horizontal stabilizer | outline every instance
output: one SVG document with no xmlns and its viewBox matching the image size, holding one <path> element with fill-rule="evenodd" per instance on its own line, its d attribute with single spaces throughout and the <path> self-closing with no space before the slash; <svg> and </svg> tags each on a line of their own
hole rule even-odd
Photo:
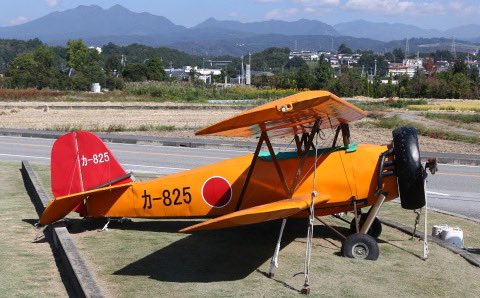
<svg viewBox="0 0 480 298">
<path fill-rule="evenodd" d="M 269 221 L 277 219 L 289 217 L 309 208 L 311 200 L 311 195 L 301 195 L 291 199 L 287 199 L 242 210 L 209 220 L 180 230 L 180 232 L 189 232 L 201 230 L 217 229 L 257 223 Z M 325 203 L 329 200 L 330 197 L 326 195 L 318 194 L 315 200 L 315 206 Z"/>
<path fill-rule="evenodd" d="M 126 184 L 118 185 L 87 191 L 61 197 L 56 198 L 50 202 L 48 206 L 44 211 L 40 219 L 40 225 L 47 225 L 52 223 L 63 218 L 69 213 L 81 202 L 85 199 L 91 194 L 97 194 L 102 192 L 106 192 L 110 191 L 114 189 L 129 188 L 133 183 L 128 183 Z"/>
</svg>

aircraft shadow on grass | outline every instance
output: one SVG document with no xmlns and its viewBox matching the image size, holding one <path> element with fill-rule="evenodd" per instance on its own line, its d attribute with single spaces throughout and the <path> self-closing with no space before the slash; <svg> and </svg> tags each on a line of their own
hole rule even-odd
<svg viewBox="0 0 480 298">
<path fill-rule="evenodd" d="M 113 274 L 132 276 L 148 276 L 153 279 L 168 282 L 207 282 L 240 280 L 257 270 L 263 264 L 272 257 L 273 251 L 277 240 L 280 224 L 279 220 L 261 224 L 220 230 L 196 232 L 118 270 Z M 305 237 L 307 230 L 306 220 L 288 220 L 282 242 L 282 249 L 296 239 Z M 323 226 L 315 228 L 315 236 L 340 241 L 340 237 Z M 186 224 L 182 222 L 177 222 L 177 227 L 172 221 L 169 226 L 175 232 Z M 160 227 L 164 222 L 160 222 L 152 226 L 159 226 L 150 230 L 159 231 L 165 231 L 165 227 Z M 342 232 L 347 232 L 347 228 L 337 227 Z"/>
</svg>

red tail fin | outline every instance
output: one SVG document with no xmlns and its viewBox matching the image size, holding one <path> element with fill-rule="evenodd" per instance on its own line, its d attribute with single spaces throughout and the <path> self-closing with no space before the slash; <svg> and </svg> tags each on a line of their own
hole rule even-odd
<svg viewBox="0 0 480 298">
<path fill-rule="evenodd" d="M 57 139 L 53 146 L 51 153 L 51 182 L 52 192 L 55 197 L 58 197 L 93 189 L 106 184 L 111 185 L 121 184 L 131 182 L 131 179 L 100 138 L 90 132 L 82 131 L 76 131 L 64 135 Z M 78 206 L 74 209 L 81 214 L 79 215 L 85 216 L 85 209 L 83 203 Z"/>
</svg>

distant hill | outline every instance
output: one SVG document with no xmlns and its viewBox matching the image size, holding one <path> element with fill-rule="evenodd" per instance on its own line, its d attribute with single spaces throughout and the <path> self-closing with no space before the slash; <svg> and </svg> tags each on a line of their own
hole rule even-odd
<svg viewBox="0 0 480 298">
<path fill-rule="evenodd" d="M 339 34 L 362 38 L 370 38 L 388 42 L 388 41 L 397 40 L 408 38 L 453 38 L 467 40 L 469 41 L 480 40 L 480 25 L 468 25 L 455 27 L 444 31 L 435 29 L 424 29 L 416 26 L 397 23 L 385 23 L 372 22 L 361 20 L 341 23 L 333 26 L 333 27 Z"/>
<path fill-rule="evenodd" d="M 21 25 L 0 28 L 0 39 L 15 39 L 26 40 L 38 37 L 42 41 L 51 45 L 65 45 L 68 40 L 82 38 L 88 45 L 101 46 L 111 42 L 123 46 L 136 43 L 156 47 L 164 46 L 174 48 L 191 54 L 204 55 L 242 55 L 263 50 L 270 47 L 288 47 L 293 49 L 295 45 L 302 50 L 336 50 L 341 43 L 345 43 L 354 50 L 358 49 L 380 51 L 391 50 L 393 45 L 403 48 L 402 39 L 416 37 L 429 38 L 441 36 L 449 38 L 461 36 L 466 40 L 475 40 L 480 43 L 480 26 L 476 25 L 458 27 L 445 31 L 421 29 L 415 26 L 400 24 L 376 23 L 361 21 L 342 23 L 332 26 L 319 21 L 303 19 L 291 22 L 272 20 L 268 21 L 244 23 L 236 21 L 222 21 L 211 18 L 191 28 L 177 25 L 166 18 L 148 13 L 135 13 L 119 5 L 106 9 L 93 5 L 87 6 L 81 5 L 76 8 L 53 13 Z M 434 51 L 439 48 L 444 49 L 448 41 L 433 39 L 429 40 L 422 40 L 418 47 L 416 42 L 410 42 L 411 51 Z M 457 39 L 457 51 L 463 46 L 468 49 L 477 46 Z"/>
<path fill-rule="evenodd" d="M 221 21 L 214 18 L 210 18 L 205 21 L 192 28 L 224 29 L 228 29 L 234 31 L 246 32 L 258 34 L 271 34 L 294 35 L 339 35 L 337 31 L 331 26 L 325 23 L 319 21 L 303 19 L 291 22 L 277 20 L 273 20 L 258 22 L 244 23 L 237 21 Z"/>
<path fill-rule="evenodd" d="M 434 52 L 437 50 L 445 50 L 450 51 L 452 47 L 452 38 L 413 38 L 409 40 L 410 54 L 414 54 L 418 51 L 419 52 Z M 473 42 L 457 40 L 455 43 L 456 51 L 459 52 L 473 52 L 477 50 L 480 46 Z M 386 51 L 391 51 L 395 48 L 400 48 L 405 51 L 405 40 L 397 40 L 395 41 L 390 41 L 384 45 Z"/>
<path fill-rule="evenodd" d="M 107 10 L 95 5 L 87 6 L 81 5 L 76 8 L 59 12 L 54 12 L 45 16 L 27 23 L 15 26 L 0 28 L 0 38 L 6 38 L 29 39 L 37 37 L 46 42 L 63 40 L 63 41 L 74 38 L 84 38 L 104 36 L 133 35 L 138 35 L 143 36 L 155 34 L 170 34 L 187 29 L 185 27 L 174 24 L 166 18 L 146 13 L 135 13 L 119 5 L 115 5 Z"/>
<path fill-rule="evenodd" d="M 476 25 L 470 24 L 472 25 L 467 25 L 455 27 L 444 31 L 444 37 L 449 38 L 455 37 L 457 39 L 475 40 L 479 41 L 480 39 L 480 25 Z"/>
<path fill-rule="evenodd" d="M 363 38 L 372 38 L 383 41 L 390 41 L 394 39 L 402 39 L 416 37 L 424 37 L 428 38 L 437 37 L 442 37 L 442 33 L 440 30 L 428 29 L 423 29 L 416 26 L 397 23 L 382 23 L 370 22 L 362 20 L 342 23 L 333 26 L 340 34 Z"/>
</svg>

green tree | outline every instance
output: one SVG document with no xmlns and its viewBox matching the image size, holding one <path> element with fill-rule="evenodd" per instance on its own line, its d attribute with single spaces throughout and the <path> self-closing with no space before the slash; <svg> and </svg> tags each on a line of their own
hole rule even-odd
<svg viewBox="0 0 480 298">
<path fill-rule="evenodd" d="M 310 70 L 307 64 L 303 64 L 296 72 L 295 78 L 296 82 L 296 87 L 299 89 L 305 89 L 310 88 L 314 80 Z"/>
<path fill-rule="evenodd" d="M 162 81 L 166 79 L 166 75 L 163 67 L 161 59 L 158 57 L 151 57 L 148 61 L 147 65 L 146 66 L 146 76 L 148 80 Z"/>
<path fill-rule="evenodd" d="M 256 70 L 271 71 L 280 71 L 284 65 L 289 62 L 289 56 L 290 50 L 287 48 L 276 48 L 268 48 L 260 52 L 252 54 L 251 59 L 252 69 Z"/>
<path fill-rule="evenodd" d="M 330 62 L 325 59 L 324 55 L 321 55 L 321 56 L 314 70 L 314 82 L 312 86 L 313 89 L 326 89 L 333 77 L 333 70 L 330 64 Z"/>
<path fill-rule="evenodd" d="M 55 64 L 55 54 L 53 50 L 49 46 L 41 45 L 33 54 L 34 59 L 37 63 L 37 69 L 35 69 L 36 84 L 38 88 L 52 87 L 53 88 L 58 87 L 57 81 L 59 73 L 58 67 Z"/>
<path fill-rule="evenodd" d="M 13 87 L 20 88 L 29 88 L 36 87 L 36 78 L 35 71 L 38 67 L 38 63 L 35 61 L 33 53 L 25 53 L 17 56 L 12 62 L 9 68 L 7 69 L 6 76 L 11 78 L 11 83 Z"/>
<path fill-rule="evenodd" d="M 100 83 L 101 85 L 105 85 L 106 76 L 104 71 L 101 66 L 102 58 L 96 49 L 89 49 L 85 43 L 81 40 L 70 40 L 67 44 L 66 59 L 67 65 L 75 70 L 74 77 L 71 81 L 71 88 L 78 90 L 88 90 L 91 83 Z"/>
<path fill-rule="evenodd" d="M 300 68 L 307 64 L 306 63 L 301 57 L 299 57 L 295 56 L 286 63 L 284 68 L 288 70 L 291 70 Z"/>
<path fill-rule="evenodd" d="M 439 61 L 443 60 L 444 61 L 448 61 L 450 62 L 454 60 L 454 58 L 451 52 L 447 50 L 437 50 L 433 55 L 435 61 Z"/>
<path fill-rule="evenodd" d="M 127 64 L 124 69 L 122 73 L 122 77 L 123 76 L 125 80 L 135 82 L 143 81 L 147 80 L 147 69 L 146 65 L 138 63 L 133 63 L 131 64 Z"/>
<path fill-rule="evenodd" d="M 459 74 L 459 73 L 467 75 L 468 71 L 468 67 L 466 63 L 462 60 L 458 59 L 454 61 L 454 64 L 452 70 L 454 74 Z"/>
<path fill-rule="evenodd" d="M 117 73 L 121 73 L 123 69 L 123 67 L 121 61 L 121 57 L 117 55 L 112 55 L 107 58 L 106 57 L 105 66 L 105 71 L 106 69 L 107 73 L 112 74 L 115 72 Z"/>
<path fill-rule="evenodd" d="M 451 83 L 451 84 L 453 91 L 453 97 L 456 98 L 469 98 L 470 96 L 470 84 L 467 76 L 463 73 L 456 73 L 453 75 L 453 79 Z"/>
<path fill-rule="evenodd" d="M 81 40 L 70 40 L 67 44 L 67 54 L 66 58 L 67 66 L 71 67 L 78 71 L 82 71 L 83 67 L 91 62 L 89 61 L 90 55 L 90 50 L 85 43 Z"/>
<path fill-rule="evenodd" d="M 345 43 L 342 43 L 339 47 L 337 52 L 340 54 L 351 54 L 353 53 L 352 49 L 348 47 Z"/>
<path fill-rule="evenodd" d="M 23 88 L 36 88 L 40 89 L 48 87 L 54 88 L 58 88 L 58 78 L 60 74 L 58 68 L 55 64 L 55 55 L 52 49 L 47 46 L 43 45 L 36 49 L 33 53 L 27 53 L 18 55 L 12 62 L 6 74 L 9 77 L 11 77 L 11 82 L 14 87 Z"/>
<path fill-rule="evenodd" d="M 393 54 L 394 62 L 399 63 L 401 63 L 405 58 L 405 54 L 401 48 L 395 48 L 392 53 Z"/>
</svg>

